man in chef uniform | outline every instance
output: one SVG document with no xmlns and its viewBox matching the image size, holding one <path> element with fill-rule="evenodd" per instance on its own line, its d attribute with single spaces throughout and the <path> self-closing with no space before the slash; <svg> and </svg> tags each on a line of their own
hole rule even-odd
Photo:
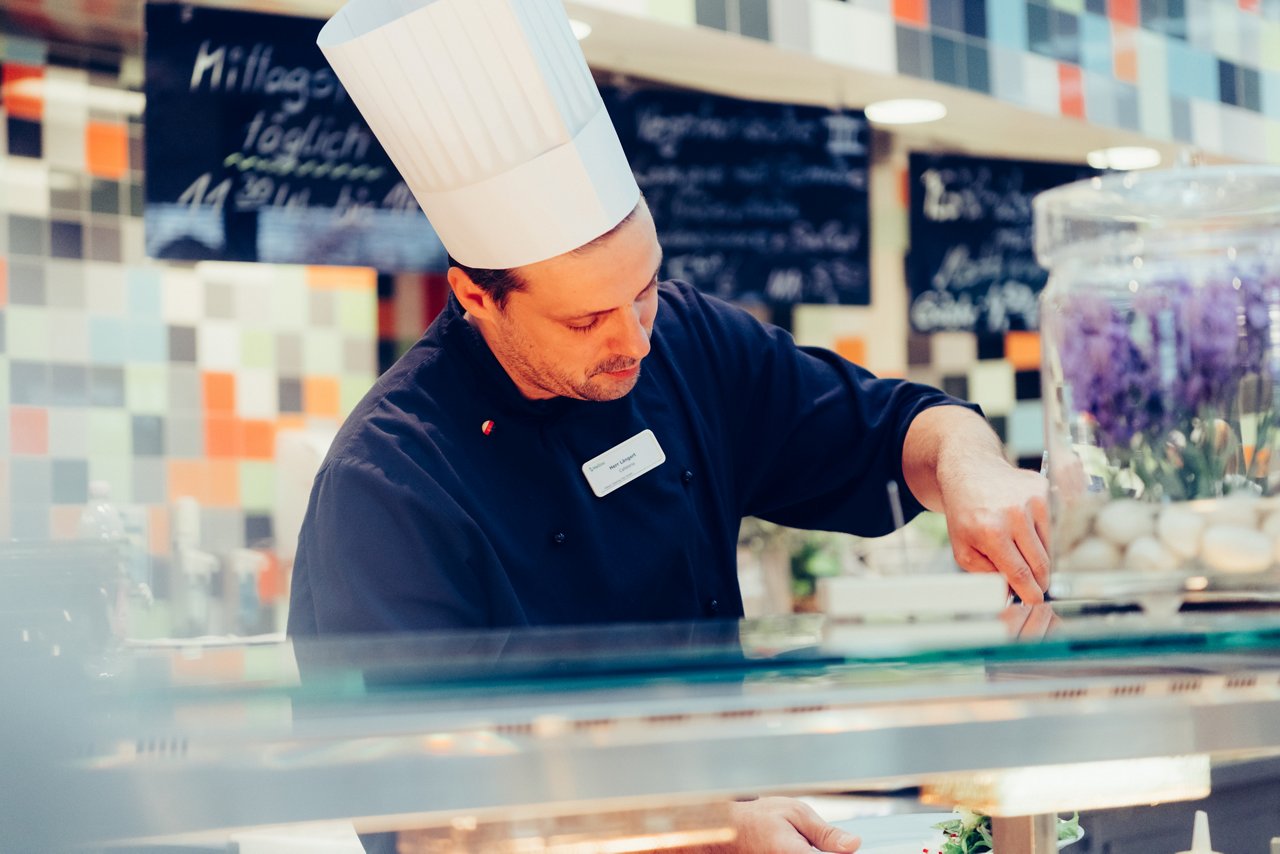
<svg viewBox="0 0 1280 854">
<path fill-rule="evenodd" d="M 907 518 L 926 507 L 946 512 L 956 558 L 969 571 L 1001 572 L 1025 602 L 1039 602 L 1048 579 L 1046 485 L 1038 475 L 1010 467 L 992 430 L 971 408 L 929 387 L 876 377 L 829 351 L 798 347 L 790 336 L 680 282 L 661 280 L 662 253 L 652 220 L 559 0 L 353 0 L 327 24 L 318 41 L 345 86 L 414 193 L 453 259 L 449 305 L 417 344 L 378 380 L 341 429 L 315 481 L 294 567 L 289 632 L 296 635 L 742 617 L 735 560 L 738 525 L 747 514 L 798 527 L 878 536 L 893 529 L 888 484 L 898 483 Z M 857 844 L 795 802 L 773 799 L 735 807 L 742 851 L 847 851 Z"/>
</svg>

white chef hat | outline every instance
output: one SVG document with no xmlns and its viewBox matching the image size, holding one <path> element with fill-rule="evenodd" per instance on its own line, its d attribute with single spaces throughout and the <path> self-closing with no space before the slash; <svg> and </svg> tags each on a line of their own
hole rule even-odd
<svg viewBox="0 0 1280 854">
<path fill-rule="evenodd" d="M 560 0 L 350 0 L 322 29 L 317 43 L 412 191 L 450 254 L 469 267 L 504 269 L 545 260 L 583 246 L 617 226 L 637 205 L 641 194 Z"/>
</svg>

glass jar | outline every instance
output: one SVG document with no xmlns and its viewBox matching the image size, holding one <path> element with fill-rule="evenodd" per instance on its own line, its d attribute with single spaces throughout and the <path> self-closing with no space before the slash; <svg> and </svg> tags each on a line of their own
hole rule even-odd
<svg viewBox="0 0 1280 854">
<path fill-rule="evenodd" d="M 1280 593 L 1280 403 L 1276 396 L 1280 367 L 1280 168 L 1232 166 L 1109 175 L 1042 193 L 1034 202 L 1037 257 L 1051 274 L 1041 302 L 1042 372 L 1052 516 L 1053 592 L 1058 597 L 1137 601 L 1149 607 L 1174 606 L 1186 598 Z"/>
</svg>

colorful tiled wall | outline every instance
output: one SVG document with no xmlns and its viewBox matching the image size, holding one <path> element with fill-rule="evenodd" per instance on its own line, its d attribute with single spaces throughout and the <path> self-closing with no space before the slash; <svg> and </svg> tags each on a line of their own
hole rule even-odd
<svg viewBox="0 0 1280 854">
<path fill-rule="evenodd" d="M 836 63 L 887 74 L 898 73 L 963 87 L 1038 111 L 1081 118 L 1100 125 L 1139 131 L 1157 139 L 1188 142 L 1212 152 L 1253 161 L 1280 161 L 1280 0 L 586 0 L 594 5 L 683 25 L 699 25 L 735 32 Z"/>
<path fill-rule="evenodd" d="M 181 265 L 151 263 L 143 256 L 141 120 L 120 97 L 137 68 L 137 58 L 105 59 L 34 41 L 0 38 L 0 74 L 6 84 L 25 78 L 43 80 L 41 87 L 8 87 L 0 111 L 0 450 L 0 537 L 39 539 L 73 536 L 90 481 L 106 480 L 117 503 L 144 507 L 152 552 L 163 555 L 170 547 L 169 509 L 176 499 L 191 495 L 201 504 L 203 547 L 216 553 L 271 540 L 276 473 L 275 442 L 281 429 L 334 429 L 371 383 L 376 371 L 376 277 L 372 270 L 217 264 Z"/>
</svg>

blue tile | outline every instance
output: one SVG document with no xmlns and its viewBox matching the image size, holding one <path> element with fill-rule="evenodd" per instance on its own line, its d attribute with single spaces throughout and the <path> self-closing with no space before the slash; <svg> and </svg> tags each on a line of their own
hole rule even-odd
<svg viewBox="0 0 1280 854">
<path fill-rule="evenodd" d="M 934 34 L 931 39 L 931 43 L 933 59 L 933 80 L 954 85 L 963 85 L 962 71 L 960 67 L 960 45 L 944 36 Z"/>
<path fill-rule="evenodd" d="M 972 44 L 964 45 L 965 59 L 965 84 L 967 88 L 973 91 L 985 94 L 991 94 L 991 73 L 988 52 L 985 48 Z"/>
<path fill-rule="evenodd" d="M 697 24 L 723 30 L 727 30 L 726 0 L 696 0 L 695 11 Z"/>
<path fill-rule="evenodd" d="M 740 31 L 742 35 L 767 41 L 770 39 L 770 29 L 768 0 L 739 0 L 740 20 Z"/>
<path fill-rule="evenodd" d="M 79 459 L 71 460 L 56 460 L 52 460 L 52 501 L 56 504 L 85 504 L 88 499 L 88 461 Z"/>
<path fill-rule="evenodd" d="M 164 455 L 164 425 L 163 420 L 160 416 L 148 415 L 132 415 L 132 448 L 134 456 L 145 456 L 158 457 Z"/>
<path fill-rule="evenodd" d="M 1050 12 L 1047 8 L 1034 4 L 1025 5 L 1026 16 L 1026 41 L 1030 51 L 1046 56 L 1055 57 L 1050 22 Z"/>
<path fill-rule="evenodd" d="M 131 348 L 129 339 L 131 330 L 128 323 L 120 318 L 98 316 L 89 318 L 90 356 L 92 361 L 99 364 L 120 364 L 128 360 Z"/>
<path fill-rule="evenodd" d="M 964 6 L 961 0 L 946 0 L 946 2 L 933 2 L 929 4 L 929 10 L 930 22 L 935 30 L 943 30 L 956 34 L 964 33 Z"/>
<path fill-rule="evenodd" d="M 1181 142 L 1192 143 L 1194 139 L 1189 99 L 1175 96 L 1170 98 L 1170 110 L 1171 130 L 1173 138 Z"/>
<path fill-rule="evenodd" d="M 988 40 L 993 44 L 1024 51 L 1028 48 L 1028 29 L 1027 14 L 1028 6 L 1020 0 L 986 0 L 987 4 Z"/>
<path fill-rule="evenodd" d="M 159 321 L 134 321 L 129 324 L 129 354 L 132 361 L 151 363 L 164 362 L 168 360 L 168 334 L 167 327 Z"/>
<path fill-rule="evenodd" d="M 29 505 L 17 503 L 17 487 L 13 489 L 15 502 L 10 511 L 10 526 L 12 539 L 20 541 L 31 541 L 48 540 L 50 536 L 49 514 L 47 505 Z"/>
<path fill-rule="evenodd" d="M 1117 123 L 1119 127 L 1136 132 L 1141 131 L 1141 118 L 1139 97 L 1137 87 L 1127 83 L 1115 83 Z"/>
<path fill-rule="evenodd" d="M 1167 43 L 1167 63 L 1170 94 L 1188 99 L 1193 98 L 1215 102 L 1220 100 L 1220 82 L 1217 58 L 1208 52 L 1194 48 L 1179 40 L 1171 40 Z"/>
<path fill-rule="evenodd" d="M 128 274 L 128 310 L 131 315 L 138 317 L 156 318 L 160 317 L 162 307 L 160 271 L 152 268 L 132 268 Z"/>
<path fill-rule="evenodd" d="M 87 405 L 89 400 L 88 381 L 88 368 L 83 365 L 74 365 L 52 364 L 49 369 L 50 383 L 50 405 L 83 407 Z"/>
<path fill-rule="evenodd" d="M 986 0 L 963 0 L 964 16 L 963 26 L 965 34 L 978 39 L 988 39 L 988 26 Z"/>
<path fill-rule="evenodd" d="M 1237 70 L 1235 65 L 1224 60 L 1218 60 L 1219 99 L 1222 103 L 1236 105 L 1240 104 L 1240 95 L 1237 85 Z"/>
<path fill-rule="evenodd" d="M 89 399 L 92 406 L 101 407 L 118 408 L 125 406 L 125 380 L 123 368 L 103 365 L 94 365 L 89 367 Z"/>
<path fill-rule="evenodd" d="M 6 35 L 0 44 L 4 59 L 12 62 L 31 65 L 44 65 L 47 60 L 47 50 L 44 42 L 38 40 Z"/>
<path fill-rule="evenodd" d="M 1050 13 L 1050 19 L 1051 39 L 1053 47 L 1053 56 L 1060 60 L 1074 64 L 1079 64 L 1081 51 L 1080 38 L 1080 23 L 1076 15 L 1061 10 L 1053 9 Z"/>
<path fill-rule="evenodd" d="M 1260 112 L 1262 108 L 1260 74 L 1258 70 L 1242 66 L 1239 70 L 1240 98 L 1240 105 L 1255 112 Z"/>
<path fill-rule="evenodd" d="M 40 362 L 11 361 L 9 365 L 9 391 L 11 402 L 16 405 L 47 406 L 50 402 L 50 372 L 48 363 Z"/>
<path fill-rule="evenodd" d="M 929 37 L 926 33 L 911 27 L 896 26 L 898 69 L 901 74 L 924 79 L 932 79 L 932 57 Z"/>
<path fill-rule="evenodd" d="M 50 459 L 37 457 L 16 457 L 11 457 L 10 470 L 12 499 L 15 504 L 38 505 L 45 509 L 52 501 L 53 494 L 52 485 L 52 465 Z"/>
<path fill-rule="evenodd" d="M 1113 71 L 1113 59 L 1110 22 L 1106 18 L 1091 14 L 1085 14 L 1080 21 L 1080 42 L 1081 64 L 1085 70 L 1104 75 L 1111 76 Z"/>
<path fill-rule="evenodd" d="M 1274 119 L 1280 119 L 1280 71 L 1265 71 L 1260 86 L 1260 93 L 1261 109 L 1264 115 Z"/>
</svg>

